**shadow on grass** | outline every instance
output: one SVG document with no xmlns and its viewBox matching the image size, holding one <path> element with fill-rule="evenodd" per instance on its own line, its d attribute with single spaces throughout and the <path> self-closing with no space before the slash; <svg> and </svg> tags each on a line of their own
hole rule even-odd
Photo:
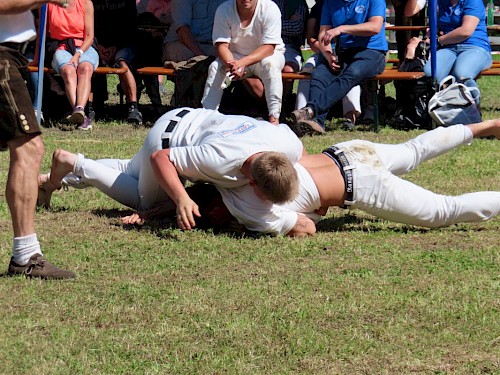
<svg viewBox="0 0 500 375">
<path fill-rule="evenodd" d="M 331 217 L 323 219 L 316 224 L 318 232 L 371 232 L 390 231 L 394 233 L 428 233 L 431 229 L 392 223 L 373 217 L 374 218 L 361 217 L 354 214 L 347 214 L 340 217 Z M 92 211 L 92 215 L 103 216 L 112 219 L 116 219 L 113 224 L 120 227 L 128 231 L 146 231 L 162 239 L 177 239 L 176 231 L 177 227 L 175 217 L 167 217 L 160 219 L 147 220 L 143 225 L 135 224 L 125 224 L 121 223 L 120 218 L 131 214 L 133 211 L 129 210 L 113 209 L 97 209 Z M 198 218 L 196 230 L 219 234 L 229 235 L 234 238 L 257 238 L 270 235 L 246 230 L 245 228 L 234 219 L 229 222 L 222 225 L 214 225 L 207 220 L 203 220 L 203 218 Z"/>
<path fill-rule="evenodd" d="M 134 212 L 130 210 L 110 209 L 97 209 L 91 211 L 95 216 L 102 216 L 116 220 L 113 224 L 120 227 L 128 231 L 146 231 L 151 233 L 162 239 L 175 239 L 178 237 L 174 231 L 178 229 L 176 222 L 175 217 L 167 217 L 160 219 L 147 220 L 144 224 L 123 224 L 119 219 Z M 234 219 L 229 222 L 222 225 L 213 225 L 206 219 L 198 218 L 196 230 L 200 230 L 217 234 L 222 234 L 229 235 L 234 238 L 256 238 L 261 236 L 261 234 L 247 230 Z"/>
<path fill-rule="evenodd" d="M 356 231 L 371 232 L 389 231 L 397 233 L 428 233 L 431 229 L 386 222 L 386 221 L 375 217 L 371 218 L 357 216 L 357 215 L 349 213 L 341 217 L 332 217 L 323 219 L 317 223 L 317 232 L 352 232 Z"/>
</svg>

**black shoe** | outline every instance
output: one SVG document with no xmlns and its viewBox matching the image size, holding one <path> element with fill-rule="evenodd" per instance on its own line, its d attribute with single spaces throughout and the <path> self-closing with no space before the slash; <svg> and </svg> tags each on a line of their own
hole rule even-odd
<svg viewBox="0 0 500 375">
<path fill-rule="evenodd" d="M 94 122 L 96 118 L 96 115 L 94 110 L 93 109 L 89 109 L 88 114 L 88 118 L 92 121 L 90 122 Z"/>
<path fill-rule="evenodd" d="M 53 279 L 73 279 L 77 277 L 74 272 L 61 269 L 48 262 L 41 254 L 35 254 L 30 259 L 26 265 L 20 265 L 11 259 L 8 270 L 8 276 L 23 275 L 30 278 Z"/>
<path fill-rule="evenodd" d="M 141 112 L 134 106 L 129 108 L 128 116 L 127 118 L 127 122 L 136 125 L 142 125 L 143 120 Z"/>
</svg>

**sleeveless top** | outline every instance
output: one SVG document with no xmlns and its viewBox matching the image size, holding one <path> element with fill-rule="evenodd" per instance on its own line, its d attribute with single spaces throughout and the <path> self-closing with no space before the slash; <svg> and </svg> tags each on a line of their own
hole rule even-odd
<svg viewBox="0 0 500 375">
<path fill-rule="evenodd" d="M 85 6 L 86 0 L 75 0 L 75 5 L 69 9 L 65 9 L 53 4 L 48 4 L 48 34 L 52 39 L 63 40 L 70 38 L 75 39 L 75 46 L 78 47 L 82 45 L 85 35 Z"/>
</svg>

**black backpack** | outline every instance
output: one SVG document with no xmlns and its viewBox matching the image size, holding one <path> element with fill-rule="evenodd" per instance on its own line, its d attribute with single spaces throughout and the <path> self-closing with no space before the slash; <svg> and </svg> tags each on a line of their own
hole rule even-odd
<svg viewBox="0 0 500 375">
<path fill-rule="evenodd" d="M 436 91 L 434 85 L 432 77 L 424 77 L 420 79 L 409 81 L 395 81 L 394 84 L 396 91 L 396 98 L 398 98 L 397 109 L 392 119 L 388 121 L 390 126 L 400 129 L 432 129 L 432 120 L 428 113 L 428 104 L 430 99 Z M 414 59 L 405 59 L 398 69 L 400 71 L 412 72 L 423 71 L 427 55 L 424 46 L 418 46 Z"/>
</svg>

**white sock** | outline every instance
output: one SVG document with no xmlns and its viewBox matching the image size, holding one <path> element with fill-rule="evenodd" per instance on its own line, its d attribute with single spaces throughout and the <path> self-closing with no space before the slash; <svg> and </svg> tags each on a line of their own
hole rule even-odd
<svg viewBox="0 0 500 375">
<path fill-rule="evenodd" d="M 40 246 L 36 233 L 30 235 L 22 237 L 14 237 L 13 246 L 13 261 L 20 265 L 24 265 L 28 263 L 29 259 L 35 254 L 39 254 L 43 255 Z"/>
</svg>

